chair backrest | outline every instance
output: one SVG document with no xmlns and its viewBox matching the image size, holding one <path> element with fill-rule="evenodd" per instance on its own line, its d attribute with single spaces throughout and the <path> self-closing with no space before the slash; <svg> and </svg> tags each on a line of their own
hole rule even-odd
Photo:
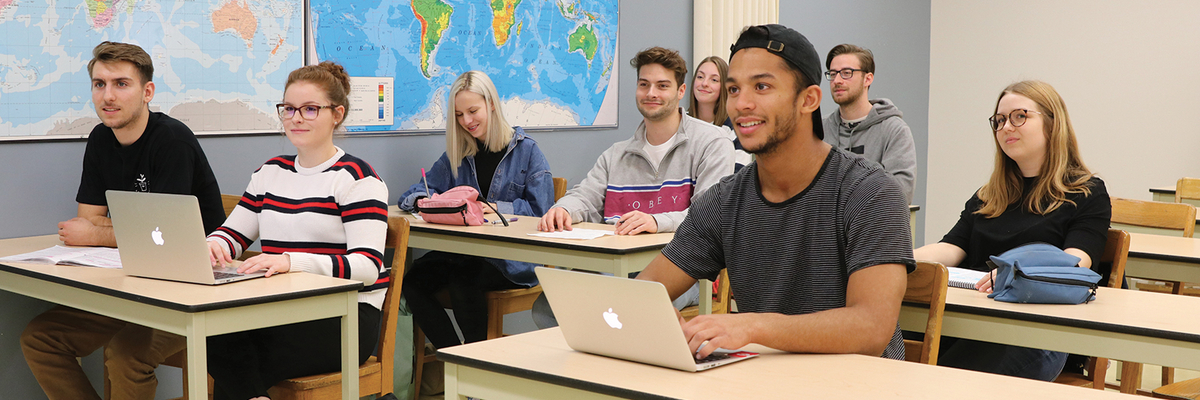
<svg viewBox="0 0 1200 400">
<path fill-rule="evenodd" d="M 1186 177 L 1178 180 L 1176 185 L 1175 200 L 1176 203 L 1187 203 L 1196 206 L 1200 206 L 1200 178 L 1192 178 Z"/>
<path fill-rule="evenodd" d="M 378 359 L 382 368 L 381 381 L 382 393 L 390 393 L 393 387 L 393 371 L 396 329 L 398 319 L 402 282 L 405 272 L 409 235 L 409 223 L 406 218 L 399 216 L 389 216 L 388 221 L 386 247 L 394 250 L 389 273 L 390 278 L 385 299 L 383 304 L 378 349 Z"/>
<path fill-rule="evenodd" d="M 564 196 L 567 190 L 567 179 L 560 177 L 554 177 L 552 178 L 554 189 L 554 197 L 555 203 Z"/>
<path fill-rule="evenodd" d="M 717 288 L 714 294 L 714 298 L 712 302 L 712 314 L 725 314 L 731 312 L 731 294 L 728 274 L 727 269 L 722 269 L 716 284 Z"/>
<path fill-rule="evenodd" d="M 937 363 L 948 281 L 948 270 L 942 264 L 934 262 L 918 261 L 915 270 L 908 274 L 906 291 L 903 301 L 906 303 L 927 306 L 929 310 L 923 341 L 905 340 L 905 360 L 933 365 Z"/>
<path fill-rule="evenodd" d="M 1125 265 L 1128 258 L 1128 254 L 1131 238 L 1130 234 L 1122 230 L 1109 228 L 1105 248 L 1098 262 L 1110 264 L 1108 286 L 1114 288 L 1121 288 L 1124 278 Z"/>
<path fill-rule="evenodd" d="M 1112 227 L 1132 232 L 1189 237 L 1193 236 L 1196 220 L 1196 208 L 1187 204 L 1156 202 L 1111 197 L 1112 215 L 1111 219 Z"/>
<path fill-rule="evenodd" d="M 237 195 L 222 194 L 221 196 L 224 210 L 226 217 L 228 217 L 239 202 L 240 202 L 241 196 Z"/>
</svg>

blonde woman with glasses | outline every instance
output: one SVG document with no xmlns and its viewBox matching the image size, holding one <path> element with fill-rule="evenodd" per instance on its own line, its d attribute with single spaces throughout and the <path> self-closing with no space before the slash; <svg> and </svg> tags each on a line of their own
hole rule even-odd
<svg viewBox="0 0 1200 400">
<path fill-rule="evenodd" d="M 1043 242 L 1056 246 L 1081 259 L 1079 267 L 1097 269 L 1095 263 L 1103 252 L 1111 215 L 1110 200 L 1104 183 L 1083 162 L 1065 104 L 1053 87 L 1041 81 L 1022 81 L 1008 86 L 1000 95 L 989 121 L 996 148 L 994 169 L 989 180 L 967 202 L 958 222 L 940 242 L 924 246 L 914 251 L 915 258 L 986 272 L 988 257 L 1031 242 Z M 941 365 L 1048 381 L 1052 381 L 1063 368 L 1068 356 L 1064 353 L 955 338 L 943 338 L 939 361 Z M 992 292 L 992 276 L 988 275 L 974 285 L 981 292 Z"/>
</svg>

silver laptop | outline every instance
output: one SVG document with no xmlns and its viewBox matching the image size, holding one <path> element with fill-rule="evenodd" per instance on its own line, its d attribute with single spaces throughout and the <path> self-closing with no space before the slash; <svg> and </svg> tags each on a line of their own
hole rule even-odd
<svg viewBox="0 0 1200 400">
<path fill-rule="evenodd" d="M 719 349 L 704 360 L 696 360 L 689 347 L 665 288 L 661 283 L 549 268 L 537 267 L 536 273 L 568 344 L 573 350 L 686 371 L 700 371 L 754 357 L 757 353 Z"/>
<path fill-rule="evenodd" d="M 106 196 L 123 271 L 125 275 L 185 282 L 214 285 L 261 277 L 266 273 L 238 274 L 234 266 L 226 268 L 213 268 L 210 263 L 205 231 L 197 199 L 193 196 L 108 190 Z"/>
</svg>

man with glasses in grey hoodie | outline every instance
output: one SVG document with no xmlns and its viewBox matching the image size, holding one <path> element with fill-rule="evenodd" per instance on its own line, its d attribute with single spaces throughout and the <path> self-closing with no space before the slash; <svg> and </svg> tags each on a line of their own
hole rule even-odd
<svg viewBox="0 0 1200 400">
<path fill-rule="evenodd" d="M 868 160 L 878 163 L 901 186 L 910 204 L 914 193 L 916 165 L 915 145 L 909 127 L 902 119 L 903 115 L 888 98 L 869 99 L 868 92 L 874 78 L 875 64 L 871 50 L 850 44 L 840 44 L 831 49 L 826 58 L 826 77 L 829 81 L 831 97 L 840 107 L 824 119 L 824 141 L 835 147 L 860 155 Z"/>
</svg>

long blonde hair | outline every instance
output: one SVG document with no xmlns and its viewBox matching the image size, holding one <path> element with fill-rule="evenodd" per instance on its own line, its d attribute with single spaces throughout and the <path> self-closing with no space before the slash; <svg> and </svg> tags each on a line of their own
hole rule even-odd
<svg viewBox="0 0 1200 400">
<path fill-rule="evenodd" d="M 456 96 L 463 91 L 468 91 L 478 94 L 484 98 L 489 113 L 488 130 L 484 143 L 491 152 L 500 152 L 507 148 L 514 135 L 514 129 L 509 124 L 503 114 L 499 101 L 499 95 L 491 79 L 484 73 L 480 71 L 469 71 L 460 75 L 452 84 L 448 97 L 446 132 L 446 151 L 452 173 L 457 179 L 457 170 L 465 157 L 475 155 L 478 151 L 476 140 L 464 129 L 458 124 L 455 114 L 455 106 Z"/>
<path fill-rule="evenodd" d="M 718 98 L 714 107 L 714 121 L 706 121 L 718 126 L 723 126 L 728 118 L 726 104 L 728 95 L 724 87 L 724 82 L 728 75 L 728 64 L 720 56 L 711 56 L 704 59 L 697 65 L 693 76 L 693 80 L 692 84 L 695 85 L 695 73 L 698 73 L 700 66 L 710 62 L 717 68 L 719 77 L 718 84 Z M 695 118 L 699 118 L 699 103 L 694 94 L 695 89 L 694 86 L 689 94 L 690 98 L 690 105 L 688 109 L 688 115 Z"/>
<path fill-rule="evenodd" d="M 1021 95 L 1035 102 L 1043 116 L 1043 130 L 1046 134 L 1046 157 L 1037 178 L 1024 203 L 1025 209 L 1033 213 L 1044 215 L 1054 211 L 1065 203 L 1075 204 L 1067 198 L 1067 194 L 1078 193 L 1090 195 L 1089 181 L 1093 175 L 1082 160 L 1073 128 L 1064 102 L 1056 90 L 1045 82 L 1031 80 L 1010 84 L 998 97 L 994 115 L 1002 98 L 1009 94 Z M 1022 175 L 1016 162 L 1004 153 L 998 142 L 994 140 L 996 153 L 994 170 L 989 180 L 977 193 L 983 204 L 975 213 L 990 218 L 998 217 L 1011 205 L 1020 200 L 1023 194 Z"/>
</svg>

